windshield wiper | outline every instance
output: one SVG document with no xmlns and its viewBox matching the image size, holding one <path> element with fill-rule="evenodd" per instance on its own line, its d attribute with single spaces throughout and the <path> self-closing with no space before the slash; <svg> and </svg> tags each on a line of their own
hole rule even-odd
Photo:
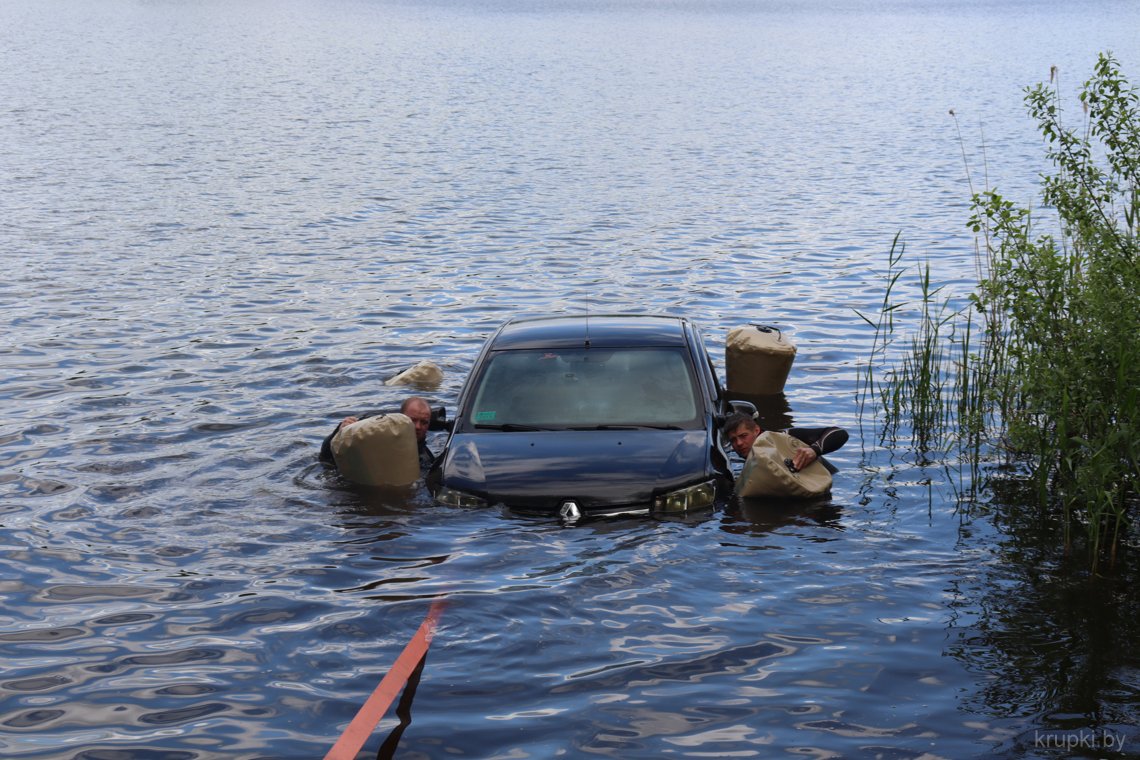
<svg viewBox="0 0 1140 760">
<path fill-rule="evenodd" d="M 658 425 L 652 424 L 599 424 L 601 425 L 581 426 L 576 426 L 568 427 L 569 430 L 587 430 L 612 431 L 635 430 L 647 429 L 662 430 L 681 430 L 681 427 L 674 425 L 662 424 Z"/>
<path fill-rule="evenodd" d="M 472 426 L 476 429 L 494 430 L 506 432 L 526 432 L 547 431 L 551 429 L 530 425 L 509 423 L 503 424 L 476 424 Z"/>
</svg>

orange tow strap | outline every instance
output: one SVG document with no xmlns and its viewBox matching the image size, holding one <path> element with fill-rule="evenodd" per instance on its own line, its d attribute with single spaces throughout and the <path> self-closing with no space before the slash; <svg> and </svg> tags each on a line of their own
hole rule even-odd
<svg viewBox="0 0 1140 760">
<path fill-rule="evenodd" d="M 337 741 L 323 760 L 354 760 L 365 743 L 427 651 L 444 604 L 443 600 L 436 599 L 416 634 L 406 646 L 390 670 L 358 712 Z"/>
</svg>

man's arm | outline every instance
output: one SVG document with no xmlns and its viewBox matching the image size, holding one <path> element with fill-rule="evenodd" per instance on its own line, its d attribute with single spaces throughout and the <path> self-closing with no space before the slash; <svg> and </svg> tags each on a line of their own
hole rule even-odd
<svg viewBox="0 0 1140 760">
<path fill-rule="evenodd" d="M 842 447 L 848 440 L 849 436 L 847 431 L 838 427 L 827 427 L 823 428 L 792 428 L 787 431 L 790 435 L 806 444 L 818 455 L 830 453 Z"/>
<path fill-rule="evenodd" d="M 836 450 L 846 443 L 848 439 L 848 434 L 846 430 L 836 427 L 825 428 L 791 428 L 787 433 L 807 445 L 797 450 L 793 457 L 793 464 L 796 470 L 800 470 L 817 460 L 825 453 L 829 453 Z M 835 470 L 826 460 L 823 464 L 830 470 Z"/>
<path fill-rule="evenodd" d="M 331 443 L 336 434 L 346 425 L 351 424 L 365 417 L 374 415 L 371 413 L 359 418 L 352 416 L 347 417 L 339 423 L 335 429 L 323 440 L 320 451 L 319 456 L 320 461 L 335 465 L 335 461 L 331 447 Z"/>
</svg>

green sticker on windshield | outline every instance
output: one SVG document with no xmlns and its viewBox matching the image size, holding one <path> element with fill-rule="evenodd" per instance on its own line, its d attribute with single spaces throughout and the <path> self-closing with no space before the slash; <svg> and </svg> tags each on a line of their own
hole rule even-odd
<svg viewBox="0 0 1140 760">
<path fill-rule="evenodd" d="M 475 413 L 475 422 L 484 422 L 491 421 L 495 420 L 496 416 L 496 411 L 483 411 Z"/>
</svg>

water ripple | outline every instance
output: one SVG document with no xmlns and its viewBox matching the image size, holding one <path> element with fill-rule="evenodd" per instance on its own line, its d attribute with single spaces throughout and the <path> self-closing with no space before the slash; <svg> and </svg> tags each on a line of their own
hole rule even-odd
<svg viewBox="0 0 1140 760">
<path fill-rule="evenodd" d="M 19 0 L 0 6 L 10 45 L 0 46 L 4 275 L 0 295 L 8 329 L 0 354 L 0 524 L 4 528 L 0 561 L 0 755 L 21 759 L 320 757 L 390 666 L 435 599 L 448 601 L 399 751 L 405 757 L 698 756 L 977 756 L 1015 738 L 1064 691 L 1011 641 L 1053 652 L 1085 639 L 1011 600 L 1044 598 L 1037 564 L 1019 576 L 990 523 L 962 521 L 949 477 L 894 460 L 858 434 L 833 460 L 842 469 L 826 505 L 754 505 L 680 521 L 610 520 L 569 529 L 500 512 L 435 506 L 420 486 L 401 493 L 361 493 L 314 462 L 318 442 L 344 415 L 395 407 L 408 393 L 381 380 L 428 357 L 446 373 L 428 401 L 451 408 L 483 339 L 515 313 L 627 311 L 687 315 L 701 324 L 722 376 L 724 334 L 745 322 L 776 323 L 800 348 L 779 420 L 859 428 L 854 393 L 873 335 L 854 312 L 878 308 L 890 241 L 899 229 L 911 255 L 936 261 L 947 293 L 960 298 L 974 277 L 966 182 L 948 106 L 985 125 L 990 179 L 1013 196 L 1033 197 L 1040 144 L 1021 115 L 1019 89 L 1055 64 L 1083 72 L 1101 45 L 1135 60 L 1134 10 L 1044 3 L 1028 18 L 1020 4 L 839 3 L 557 4 L 541 11 L 515 3 L 295 3 L 268 14 L 262 4 L 69 4 L 66 13 Z M 1133 679 L 1121 645 L 1097 650 L 1113 666 L 1105 710 L 1134 725 Z M 1032 697 L 1020 714 L 993 680 Z M 913 272 L 899 280 L 899 296 L 913 300 L 920 288 Z"/>
</svg>

